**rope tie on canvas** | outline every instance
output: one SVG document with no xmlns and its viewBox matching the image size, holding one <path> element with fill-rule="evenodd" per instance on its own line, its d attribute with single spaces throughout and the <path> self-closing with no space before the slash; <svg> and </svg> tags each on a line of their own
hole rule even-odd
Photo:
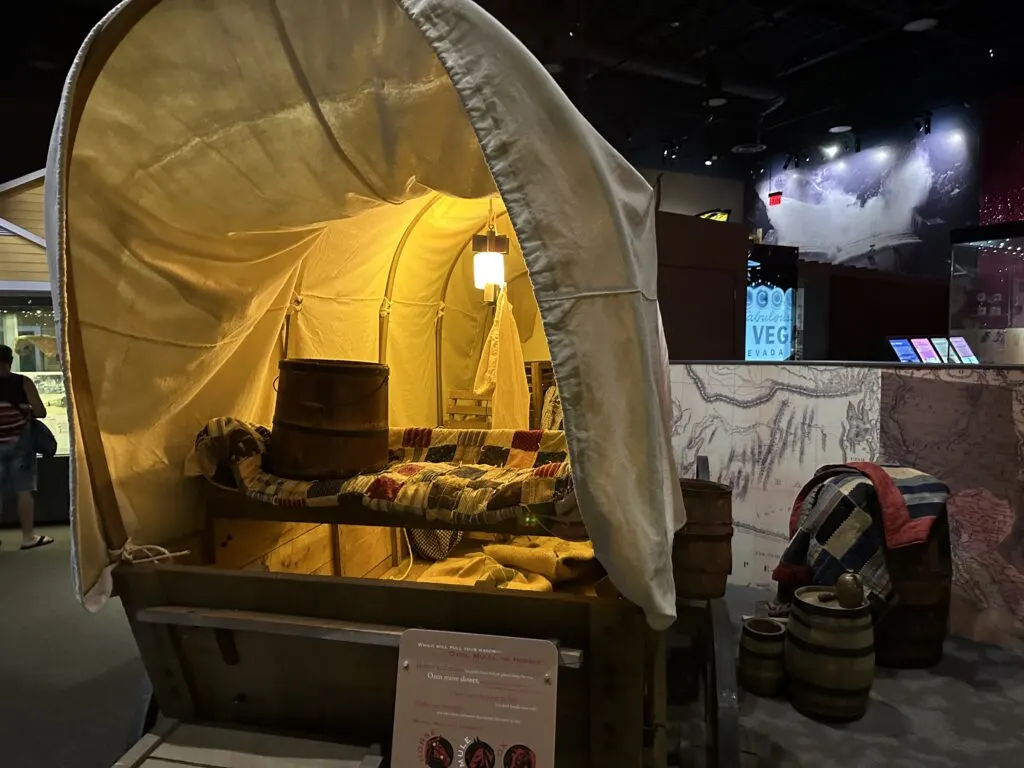
<svg viewBox="0 0 1024 768">
<path fill-rule="evenodd" d="M 392 302 L 390 298 L 384 297 L 382 301 L 379 313 L 381 317 L 386 317 L 390 315 L 392 308 Z"/>
<path fill-rule="evenodd" d="M 301 295 L 294 295 L 285 313 L 289 316 L 293 315 L 302 310 L 303 298 Z"/>
<path fill-rule="evenodd" d="M 129 537 L 121 550 L 115 553 L 122 562 L 137 564 L 159 562 L 191 554 L 191 550 L 184 550 L 172 552 L 165 548 L 157 545 L 138 545 Z"/>
<path fill-rule="evenodd" d="M 446 306 L 442 300 L 438 305 L 437 310 L 435 321 L 435 325 L 439 323 L 443 318 L 445 312 Z"/>
</svg>

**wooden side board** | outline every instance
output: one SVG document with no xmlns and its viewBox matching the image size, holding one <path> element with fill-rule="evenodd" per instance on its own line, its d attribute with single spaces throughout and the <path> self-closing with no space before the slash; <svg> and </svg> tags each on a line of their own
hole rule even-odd
<svg viewBox="0 0 1024 768">
<path fill-rule="evenodd" d="M 284 522 L 230 518 L 215 518 L 210 521 L 214 565 L 225 569 L 376 578 L 392 566 L 392 536 L 389 528 L 362 526 L 341 526 L 323 523 Z"/>
<path fill-rule="evenodd" d="M 387 527 L 367 526 L 353 526 L 339 525 L 338 530 L 340 565 L 340 576 L 374 578 L 380 576 L 392 566 L 394 546 L 393 530 Z"/>
<path fill-rule="evenodd" d="M 322 625 L 341 622 L 365 626 L 416 627 L 449 631 L 549 639 L 582 651 L 582 666 L 559 670 L 556 764 L 562 768 L 640 768 L 645 765 L 664 766 L 664 758 L 644 761 L 645 745 L 650 756 L 650 733 L 654 725 L 645 714 L 662 710 L 648 702 L 649 633 L 639 609 L 624 600 L 605 600 L 568 595 L 501 592 L 365 579 L 337 578 L 163 565 L 128 565 L 115 568 L 115 582 L 164 713 L 177 719 L 249 726 L 268 730 L 390 743 L 398 659 L 395 647 L 337 632 L 325 632 Z M 218 627 L 200 622 L 154 623 L 154 614 L 188 615 L 181 607 L 247 613 L 248 623 Z M 267 632 L 267 625 L 289 622 L 289 632 Z"/>
<path fill-rule="evenodd" d="M 275 768 L 377 768 L 383 762 L 378 748 L 315 741 L 248 730 L 179 723 L 174 720 L 165 719 L 116 763 L 112 768 L 255 768 L 268 765 L 271 759 Z"/>
</svg>

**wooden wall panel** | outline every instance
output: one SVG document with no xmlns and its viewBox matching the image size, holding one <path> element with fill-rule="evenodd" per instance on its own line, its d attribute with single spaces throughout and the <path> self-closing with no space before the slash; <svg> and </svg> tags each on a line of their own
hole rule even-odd
<svg viewBox="0 0 1024 768">
<path fill-rule="evenodd" d="M 49 281 L 45 249 L 17 235 L 2 232 L 0 236 L 0 280 L 11 281 Z M 30 185 L 18 188 L 0 196 L 0 217 L 5 219 L 39 236 L 44 238 L 44 188 L 41 180 Z"/>
<path fill-rule="evenodd" d="M 45 212 L 44 183 L 40 180 L 29 185 L 25 185 L 0 196 L 0 218 L 4 218 L 21 227 L 41 237 L 45 237 L 44 224 Z"/>
<path fill-rule="evenodd" d="M 18 236 L 4 233 L 0 235 L 0 280 L 19 281 L 49 281 L 49 274 L 44 249 Z"/>
<path fill-rule="evenodd" d="M 659 212 L 656 219 L 658 258 L 658 296 L 670 360 L 742 360 L 744 356 L 746 265 L 750 245 L 744 225 L 709 221 L 696 217 Z"/>
</svg>

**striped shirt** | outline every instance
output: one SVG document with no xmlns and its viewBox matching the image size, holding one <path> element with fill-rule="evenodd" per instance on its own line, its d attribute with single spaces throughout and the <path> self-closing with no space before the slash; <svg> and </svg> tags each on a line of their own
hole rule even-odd
<svg viewBox="0 0 1024 768">
<path fill-rule="evenodd" d="M 18 374 L 11 373 L 0 377 L 0 443 L 7 443 L 18 439 L 24 430 L 28 420 L 28 415 L 19 406 L 29 404 L 25 389 L 24 377 Z"/>
</svg>

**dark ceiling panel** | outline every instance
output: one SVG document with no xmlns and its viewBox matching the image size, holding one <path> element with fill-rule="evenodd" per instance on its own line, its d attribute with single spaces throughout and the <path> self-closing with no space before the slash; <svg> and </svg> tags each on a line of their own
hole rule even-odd
<svg viewBox="0 0 1024 768">
<path fill-rule="evenodd" d="M 670 141 L 680 144 L 680 153 L 696 163 L 711 153 L 727 156 L 732 145 L 752 142 L 758 134 L 772 152 L 786 152 L 819 143 L 826 127 L 842 120 L 864 131 L 896 121 L 909 123 L 921 111 L 963 101 L 979 100 L 994 91 L 1024 86 L 1024 51 L 1019 30 L 1024 27 L 1024 4 L 986 0 L 604 0 L 481 0 L 482 4 L 529 46 L 589 119 L 625 153 L 645 163 Z M 17 130 L 44 137 L 24 144 L 33 154 L 31 166 L 41 165 L 38 146 L 43 148 L 67 69 L 87 31 L 116 3 L 112 0 L 39 0 L 24 5 L 24 18 L 0 48 L 0 93 L 6 109 L 24 107 L 25 118 Z M 939 19 L 938 28 L 918 34 L 903 32 L 904 23 L 924 16 Z M 10 175 L 10 159 L 0 156 L 0 177 Z M 728 103 L 712 109 L 705 102 L 716 95 Z"/>
</svg>

